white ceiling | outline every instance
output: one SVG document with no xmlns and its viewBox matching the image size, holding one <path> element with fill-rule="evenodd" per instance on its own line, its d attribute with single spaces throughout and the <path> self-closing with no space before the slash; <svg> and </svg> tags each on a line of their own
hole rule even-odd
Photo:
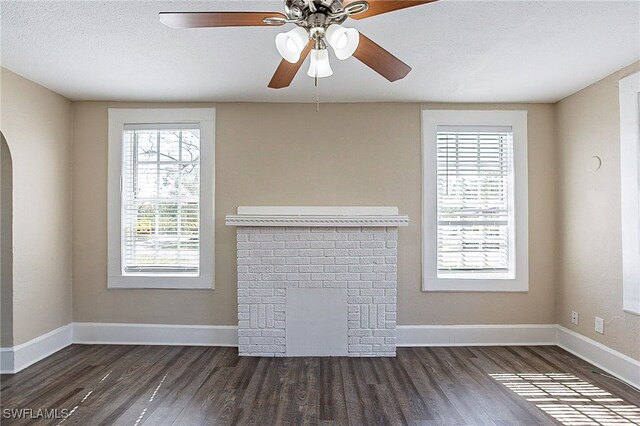
<svg viewBox="0 0 640 426">
<path fill-rule="evenodd" d="M 353 26 L 413 67 L 413 71 L 403 80 L 390 83 L 353 58 L 342 62 L 332 56 L 333 77 L 320 80 L 320 99 L 324 102 L 399 101 L 470 102 L 538 102 L 557 101 L 616 70 L 640 59 L 640 1 L 441 1 L 359 21 L 349 20 L 345 25 Z M 74 100 L 315 102 L 316 91 L 312 80 L 306 76 L 306 64 L 288 89 L 274 90 L 266 87 L 280 60 L 274 44 L 275 35 L 286 27 L 195 29 L 172 29 L 159 24 L 158 11 L 283 11 L 283 1 L 16 1 L 1 0 L 1 65 Z"/>
</svg>

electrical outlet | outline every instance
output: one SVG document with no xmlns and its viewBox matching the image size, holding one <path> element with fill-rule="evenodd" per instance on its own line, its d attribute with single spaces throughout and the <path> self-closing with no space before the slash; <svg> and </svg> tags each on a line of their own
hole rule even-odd
<svg viewBox="0 0 640 426">
<path fill-rule="evenodd" d="M 579 316 L 577 312 L 576 311 L 572 311 L 571 314 L 571 323 L 575 325 L 578 325 L 579 321 Z"/>
<path fill-rule="evenodd" d="M 604 320 L 601 318 L 596 316 L 595 319 L 595 331 L 601 334 L 604 334 Z"/>
</svg>

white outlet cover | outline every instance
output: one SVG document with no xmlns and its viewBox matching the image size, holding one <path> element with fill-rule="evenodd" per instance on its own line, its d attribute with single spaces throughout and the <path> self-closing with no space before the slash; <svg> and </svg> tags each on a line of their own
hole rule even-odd
<svg viewBox="0 0 640 426">
<path fill-rule="evenodd" d="M 604 334 L 604 321 L 603 319 L 599 317 L 595 317 L 595 331 L 599 333 Z"/>
<path fill-rule="evenodd" d="M 578 325 L 579 321 L 579 315 L 576 311 L 572 311 L 571 316 L 571 323 L 575 325 Z"/>
</svg>

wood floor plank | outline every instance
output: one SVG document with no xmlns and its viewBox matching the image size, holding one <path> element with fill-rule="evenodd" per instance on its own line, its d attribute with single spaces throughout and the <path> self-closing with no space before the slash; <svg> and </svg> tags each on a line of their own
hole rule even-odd
<svg viewBox="0 0 640 426">
<path fill-rule="evenodd" d="M 469 387 L 469 378 L 464 374 L 459 371 L 450 358 L 445 348 L 426 348 L 425 355 L 429 363 L 433 365 L 435 370 L 442 373 L 441 376 L 446 378 L 441 387 L 449 399 L 456 407 L 468 424 L 492 424 L 493 422 L 485 407 L 482 403 L 479 395 L 475 394 Z"/>
<path fill-rule="evenodd" d="M 73 412 L 61 426 L 82 425 L 243 425 L 247 424 L 320 425 L 499 425 L 503 426 L 561 424 L 548 408 L 509 383 L 514 380 L 542 389 L 559 373 L 587 385 L 591 383 L 617 399 L 615 403 L 640 408 L 640 393 L 614 380 L 592 374 L 592 365 L 557 347 L 503 347 L 399 348 L 395 358 L 267 358 L 239 357 L 235 348 L 101 345 L 73 345 L 18 373 L 0 376 L 0 409 L 65 409 Z M 2 425 L 57 425 L 62 419 L 2 419 Z M 595 397 L 587 400 L 594 406 L 606 410 Z M 547 382 L 536 385 L 536 377 L 543 377 Z M 636 419 L 622 410 L 618 416 Z"/>
<path fill-rule="evenodd" d="M 352 424 L 375 424 L 376 422 L 373 411 L 369 409 L 367 401 L 371 401 L 368 388 L 363 380 L 358 379 L 355 368 L 355 364 L 353 359 L 345 358 L 341 360 L 341 367 L 345 399 L 349 422 Z"/>
<path fill-rule="evenodd" d="M 432 423 L 438 424 L 459 425 L 465 423 L 462 417 L 456 408 L 447 397 L 441 388 L 432 370 L 426 368 L 420 361 L 420 349 L 410 348 L 398 349 L 398 357 L 403 368 L 408 372 L 407 375 L 409 381 L 416 389 L 424 403 L 428 406 L 433 417 Z"/>
<path fill-rule="evenodd" d="M 340 363 L 331 358 L 320 358 L 320 368 L 319 411 L 319 420 L 339 424 L 348 424 L 348 416 L 346 408 L 346 402 L 344 398 L 344 385 L 341 374 Z"/>
<path fill-rule="evenodd" d="M 353 358 L 348 361 L 353 364 L 356 384 L 360 389 L 361 399 L 357 402 L 363 405 L 365 410 L 371 416 L 370 424 L 382 425 L 391 423 L 390 417 L 391 411 L 388 406 L 389 404 L 385 404 L 385 395 L 381 393 L 384 389 L 382 382 L 379 378 L 379 374 L 372 366 L 372 359 Z M 397 417 L 392 415 L 391 419 L 396 418 L 398 422 L 402 421 Z"/>
</svg>

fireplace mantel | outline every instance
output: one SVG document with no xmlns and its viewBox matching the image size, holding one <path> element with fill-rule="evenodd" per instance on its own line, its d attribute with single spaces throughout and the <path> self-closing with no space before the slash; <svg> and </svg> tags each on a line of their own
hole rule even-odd
<svg viewBox="0 0 640 426">
<path fill-rule="evenodd" d="M 226 216 L 225 224 L 229 226 L 240 226 L 289 227 L 394 227 L 407 226 L 409 222 L 408 216 L 398 214 L 398 207 L 335 207 L 329 206 L 325 207 L 301 206 L 242 206 L 237 209 L 237 214 Z"/>
</svg>

